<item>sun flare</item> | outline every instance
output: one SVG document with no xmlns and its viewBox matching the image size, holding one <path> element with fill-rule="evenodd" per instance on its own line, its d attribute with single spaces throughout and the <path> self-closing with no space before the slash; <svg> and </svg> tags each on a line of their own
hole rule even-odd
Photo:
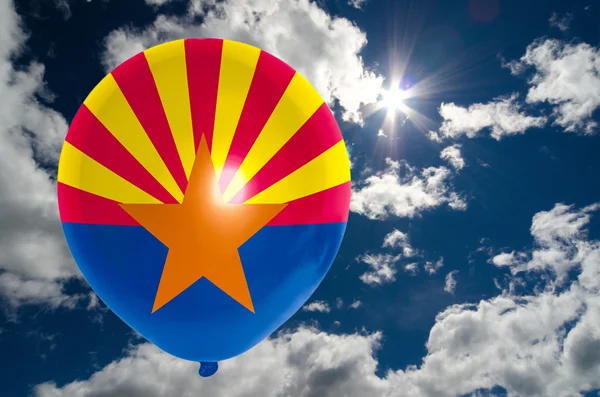
<svg viewBox="0 0 600 397">
<path fill-rule="evenodd" d="M 407 92 L 399 88 L 393 88 L 383 93 L 382 105 L 389 111 L 387 112 L 406 111 L 406 106 L 403 100 L 407 99 Z"/>
</svg>

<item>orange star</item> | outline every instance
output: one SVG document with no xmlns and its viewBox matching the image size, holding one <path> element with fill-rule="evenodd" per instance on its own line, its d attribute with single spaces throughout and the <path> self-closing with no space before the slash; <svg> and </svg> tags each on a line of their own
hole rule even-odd
<svg viewBox="0 0 600 397">
<path fill-rule="evenodd" d="M 182 204 L 120 204 L 122 208 L 160 241 L 169 248 L 153 307 L 152 314 L 177 296 L 201 278 L 205 277 L 227 294 L 249 310 L 255 312 L 238 251 L 239 247 L 281 211 L 287 204 L 227 204 L 223 201 L 206 141 L 203 135 L 201 140 Z"/>
</svg>

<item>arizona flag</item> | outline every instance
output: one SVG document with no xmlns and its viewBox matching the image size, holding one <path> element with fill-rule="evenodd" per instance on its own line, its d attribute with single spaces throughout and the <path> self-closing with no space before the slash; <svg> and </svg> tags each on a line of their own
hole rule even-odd
<svg viewBox="0 0 600 397">
<path fill-rule="evenodd" d="M 350 168 L 346 148 L 336 121 L 326 103 L 305 78 L 277 58 L 253 46 L 221 39 L 186 39 L 163 44 L 140 53 L 117 67 L 94 88 L 75 116 L 65 140 L 58 169 L 58 193 L 60 214 L 66 238 L 78 267 L 101 299 L 126 323 L 167 352 L 188 360 L 217 361 L 239 355 L 269 335 L 302 306 L 325 276 L 338 251 L 346 227 L 350 197 Z"/>
</svg>

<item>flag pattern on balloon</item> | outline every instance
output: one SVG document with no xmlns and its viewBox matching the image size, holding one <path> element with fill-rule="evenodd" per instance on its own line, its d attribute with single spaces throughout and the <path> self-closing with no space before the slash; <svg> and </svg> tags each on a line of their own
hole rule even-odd
<svg viewBox="0 0 600 397">
<path fill-rule="evenodd" d="M 60 215 L 68 245 L 83 275 L 102 300 L 131 327 L 167 352 L 189 360 L 219 361 L 238 355 L 264 339 L 300 308 L 320 283 L 337 254 L 347 223 L 351 189 L 348 154 L 337 123 L 324 100 L 303 76 L 275 56 L 250 45 L 222 39 L 185 39 L 159 45 L 130 58 L 105 77 L 88 96 L 73 119 L 60 158 L 57 184 Z M 138 205 L 185 205 L 196 198 L 189 198 L 202 152 L 209 159 L 211 177 L 224 204 L 241 210 L 280 205 L 236 251 L 242 270 L 215 271 L 214 279 L 201 273 L 220 263 L 205 263 L 211 256 L 209 245 L 199 243 L 197 252 L 188 249 L 181 273 L 196 271 L 181 287 L 157 304 L 173 251 L 141 219 L 133 209 L 159 208 Z M 247 303 L 228 290 L 231 277 L 237 277 L 249 294 Z"/>
</svg>

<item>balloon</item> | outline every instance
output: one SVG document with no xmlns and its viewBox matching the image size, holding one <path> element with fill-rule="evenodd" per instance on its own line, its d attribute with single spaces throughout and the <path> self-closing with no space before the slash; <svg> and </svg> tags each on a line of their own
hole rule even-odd
<svg viewBox="0 0 600 397">
<path fill-rule="evenodd" d="M 128 325 L 159 348 L 182 359 L 201 362 L 200 376 L 210 376 L 217 370 L 217 362 L 237 356 L 256 345 L 288 320 L 306 301 L 322 281 L 339 250 L 348 217 L 351 187 L 349 161 L 343 137 L 328 105 L 304 77 L 276 57 L 247 44 L 222 39 L 185 39 L 162 44 L 135 55 L 108 74 L 89 94 L 74 117 L 64 143 L 58 169 L 58 201 L 63 230 L 74 259 L 86 280 L 102 301 Z"/>
</svg>

